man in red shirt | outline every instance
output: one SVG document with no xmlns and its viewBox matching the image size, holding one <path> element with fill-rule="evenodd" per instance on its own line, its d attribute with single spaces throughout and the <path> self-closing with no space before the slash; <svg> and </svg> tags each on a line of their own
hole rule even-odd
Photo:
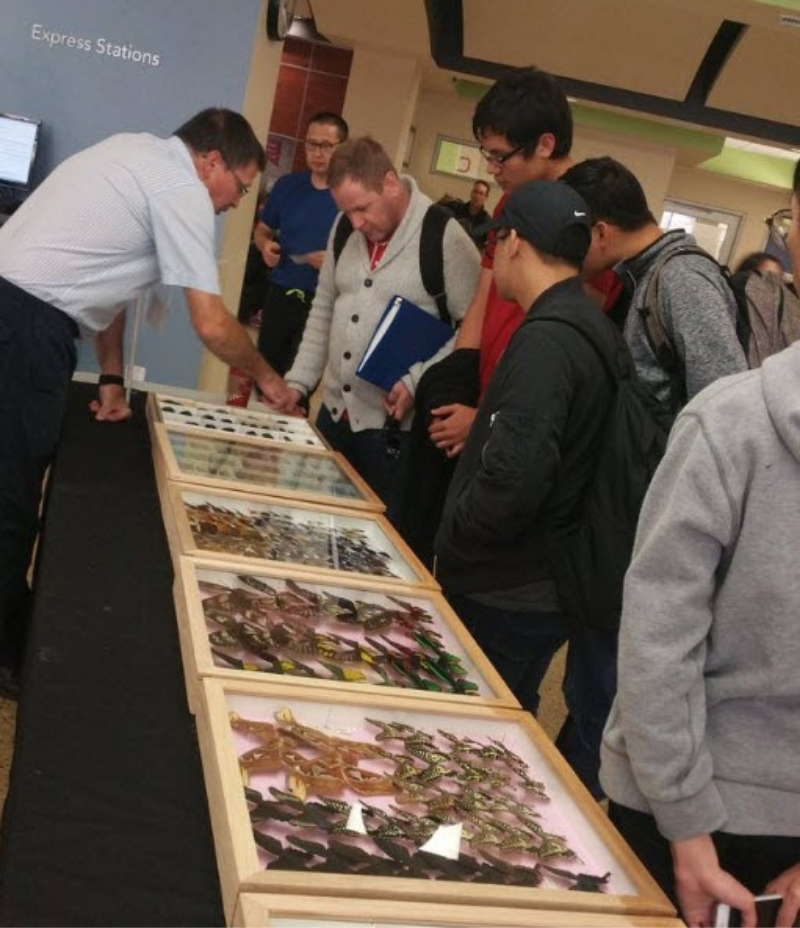
<svg viewBox="0 0 800 928">
<path fill-rule="evenodd" d="M 530 180 L 557 180 L 573 163 L 570 154 L 573 132 L 571 111 L 566 95 L 554 77 L 533 67 L 514 70 L 496 82 L 478 104 L 473 117 L 473 131 L 491 174 L 505 194 L 495 209 L 495 216 L 500 214 L 510 193 Z M 482 396 L 503 351 L 526 314 L 520 306 L 499 296 L 493 280 L 495 237 L 491 232 L 484 252 L 478 288 L 459 332 L 456 348 L 480 349 L 480 392 Z M 453 402 L 433 409 L 434 420 L 429 429 L 431 440 L 449 456 L 456 456 L 463 446 L 476 413 L 475 407 Z"/>
<path fill-rule="evenodd" d="M 531 67 L 516 70 L 497 81 L 477 105 L 473 119 L 473 131 L 491 173 L 504 194 L 493 213 L 500 216 L 510 193 L 531 180 L 556 180 L 571 167 L 572 115 L 566 95 L 553 76 Z M 523 308 L 499 296 L 493 280 L 495 237 L 491 232 L 483 255 L 481 276 L 475 296 L 461 327 L 455 348 L 479 349 L 480 396 L 483 395 L 500 358 L 524 316 Z M 474 406 L 452 402 L 430 410 L 435 418 L 429 429 L 431 440 L 450 457 L 457 455 L 462 448 L 476 414 Z M 590 284 L 607 312 L 618 292 L 617 281 L 612 271 L 592 280 Z"/>
<path fill-rule="evenodd" d="M 476 292 L 460 328 L 453 354 L 425 373 L 416 393 L 416 416 L 411 435 L 409 497 L 402 508 L 403 518 L 395 525 L 423 562 L 433 567 L 433 537 L 439 525 L 444 498 L 456 458 L 463 447 L 476 415 L 478 402 L 511 338 L 525 317 L 524 309 L 498 295 L 493 279 L 495 235 L 491 232 L 483 255 L 481 272 Z M 569 155 L 572 143 L 572 116 L 567 97 L 554 77 L 533 67 L 516 69 L 496 82 L 478 104 L 473 117 L 473 130 L 490 173 L 505 193 L 494 212 L 500 216 L 509 194 L 531 180 L 556 180 L 574 164 Z"/>
</svg>

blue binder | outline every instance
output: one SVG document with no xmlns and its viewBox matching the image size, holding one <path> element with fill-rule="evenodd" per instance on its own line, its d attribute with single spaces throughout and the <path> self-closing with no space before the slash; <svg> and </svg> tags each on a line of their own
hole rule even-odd
<svg viewBox="0 0 800 928">
<path fill-rule="evenodd" d="M 356 372 L 359 377 L 387 391 L 391 390 L 415 363 L 428 360 L 453 336 L 454 330 L 440 319 L 401 296 L 394 296 L 389 302 L 378 324 Z"/>
</svg>

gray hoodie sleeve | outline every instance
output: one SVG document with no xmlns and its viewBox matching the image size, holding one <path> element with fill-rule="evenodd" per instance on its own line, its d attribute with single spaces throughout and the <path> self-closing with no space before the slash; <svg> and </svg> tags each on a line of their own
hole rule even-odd
<svg viewBox="0 0 800 928">
<path fill-rule="evenodd" d="M 736 304 L 733 295 L 714 264 L 701 257 L 687 256 L 681 259 L 669 262 L 663 267 L 660 308 L 665 327 L 684 363 L 685 369 L 687 400 L 691 398 L 718 378 L 747 370 L 747 363 L 735 330 Z"/>
<path fill-rule="evenodd" d="M 725 825 L 726 812 L 713 780 L 713 764 L 706 740 L 706 692 L 704 673 L 717 570 L 723 550 L 735 535 L 739 512 L 697 417 L 684 413 L 675 426 L 666 455 L 651 485 L 640 519 L 634 557 L 626 578 L 619 656 L 618 725 L 623 734 L 636 785 L 646 798 L 664 836 L 673 841 L 713 831 Z"/>
</svg>

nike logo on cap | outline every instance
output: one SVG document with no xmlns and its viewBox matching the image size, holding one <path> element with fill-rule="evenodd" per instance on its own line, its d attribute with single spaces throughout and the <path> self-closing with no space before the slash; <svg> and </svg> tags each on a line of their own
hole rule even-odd
<svg viewBox="0 0 800 928">
<path fill-rule="evenodd" d="M 584 212 L 574 211 L 574 216 L 577 217 L 584 217 L 586 216 L 586 212 Z"/>
</svg>

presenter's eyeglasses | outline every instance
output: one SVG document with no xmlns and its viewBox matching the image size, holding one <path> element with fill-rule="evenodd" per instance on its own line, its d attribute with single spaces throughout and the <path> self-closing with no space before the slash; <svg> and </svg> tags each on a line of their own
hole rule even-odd
<svg viewBox="0 0 800 928">
<path fill-rule="evenodd" d="M 250 185 L 245 184 L 240 178 L 235 171 L 226 164 L 226 168 L 233 176 L 236 182 L 238 195 L 241 198 L 245 197 L 250 191 Z"/>
</svg>

